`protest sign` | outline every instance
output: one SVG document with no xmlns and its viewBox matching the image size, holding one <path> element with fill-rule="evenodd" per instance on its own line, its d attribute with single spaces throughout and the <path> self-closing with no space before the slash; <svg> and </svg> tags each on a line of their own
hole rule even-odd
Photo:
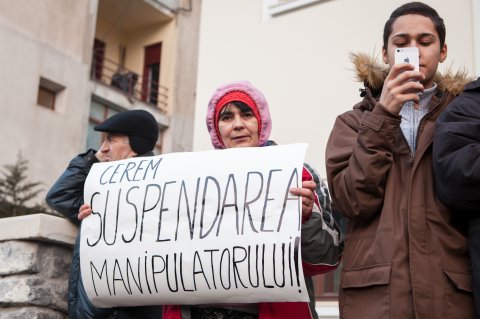
<svg viewBox="0 0 480 319">
<path fill-rule="evenodd" d="M 276 301 L 309 301 L 302 270 L 300 245 L 301 213 L 301 198 L 288 193 L 291 187 L 301 187 L 302 167 L 307 144 L 291 145 L 164 154 L 159 156 L 135 158 L 93 165 L 85 184 L 84 201 L 91 205 L 93 213 L 82 222 L 80 243 L 81 273 L 86 292 L 92 303 L 98 307 L 129 306 L 166 304 L 250 303 Z"/>
</svg>

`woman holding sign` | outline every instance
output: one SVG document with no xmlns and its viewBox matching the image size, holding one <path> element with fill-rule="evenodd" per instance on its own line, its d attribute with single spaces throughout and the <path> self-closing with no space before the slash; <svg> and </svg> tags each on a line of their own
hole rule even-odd
<svg viewBox="0 0 480 319">
<path fill-rule="evenodd" d="M 303 319 L 318 318 L 315 309 L 315 303 L 312 276 L 333 270 L 338 266 L 343 250 L 343 241 L 338 227 L 331 214 L 329 195 L 325 185 L 316 171 L 305 163 L 302 174 L 302 187 L 290 189 L 291 194 L 302 196 L 302 215 L 301 244 L 303 268 L 305 279 L 309 291 L 310 302 L 277 302 L 273 303 L 204 305 L 184 306 L 172 305 L 164 306 L 162 318 L 169 319 L 238 318 L 296 318 Z M 222 85 L 215 91 L 209 102 L 207 114 L 207 128 L 210 134 L 213 146 L 217 149 L 221 149 L 241 147 L 259 147 L 275 145 L 269 138 L 272 124 L 267 101 L 262 93 L 249 82 L 234 82 Z"/>
</svg>

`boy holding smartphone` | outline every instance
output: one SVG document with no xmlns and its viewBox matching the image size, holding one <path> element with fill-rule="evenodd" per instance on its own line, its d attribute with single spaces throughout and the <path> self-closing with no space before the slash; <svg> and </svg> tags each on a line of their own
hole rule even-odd
<svg viewBox="0 0 480 319">
<path fill-rule="evenodd" d="M 409 318 L 475 318 L 471 289 L 471 273 L 468 256 L 466 230 L 456 223 L 450 211 L 438 201 L 435 193 L 432 165 L 432 143 L 435 121 L 464 85 L 465 80 L 459 77 L 448 83 L 436 74 L 438 65 L 446 59 L 445 27 L 442 19 L 434 9 L 420 1 L 402 5 L 393 12 L 384 27 L 382 57 L 389 68 L 383 68 L 364 55 L 355 55 L 358 77 L 366 85 L 361 95 L 363 99 L 350 111 L 338 116 L 328 142 L 326 152 L 327 175 L 332 198 L 338 211 L 344 214 L 349 222 L 346 238 L 340 292 L 340 315 L 342 319 Z M 395 63 L 395 50 L 408 47 L 417 47 L 419 51 L 419 70 L 409 63 Z"/>
</svg>

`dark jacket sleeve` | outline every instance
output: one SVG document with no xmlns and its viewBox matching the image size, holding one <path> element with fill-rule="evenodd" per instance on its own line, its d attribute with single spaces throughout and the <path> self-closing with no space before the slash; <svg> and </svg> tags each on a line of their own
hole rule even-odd
<svg viewBox="0 0 480 319">
<path fill-rule="evenodd" d="M 339 116 L 335 123 L 327 144 L 326 155 L 326 168 L 329 187 L 335 207 L 350 219 L 358 219 L 365 220 L 381 210 L 383 203 L 387 176 L 393 162 L 393 148 L 401 120 L 400 116 L 387 111 L 381 104 L 377 103 L 372 111 L 363 111 L 356 109 Z"/>
<path fill-rule="evenodd" d="M 452 209 L 462 212 L 474 212 L 478 214 L 480 210 L 480 78 L 468 86 L 465 92 L 461 93 L 448 107 L 438 119 L 434 138 L 433 153 L 436 190 L 441 201 Z"/>
<path fill-rule="evenodd" d="M 79 209 L 83 202 L 84 183 L 91 167 L 95 163 L 99 161 L 95 156 L 95 151 L 91 149 L 85 153 L 79 155 L 72 159 L 67 168 L 50 189 L 46 196 L 46 201 L 49 206 L 71 220 L 73 222 L 78 225 L 79 223 L 77 218 Z"/>
</svg>

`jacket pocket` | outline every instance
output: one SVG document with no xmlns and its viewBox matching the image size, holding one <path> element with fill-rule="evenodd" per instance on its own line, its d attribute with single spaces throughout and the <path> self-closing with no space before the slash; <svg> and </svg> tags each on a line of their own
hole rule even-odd
<svg viewBox="0 0 480 319">
<path fill-rule="evenodd" d="M 446 318 L 475 318 L 473 300 L 472 278 L 470 273 L 461 273 L 444 270 L 445 278 L 445 299 L 446 297 L 445 308 Z"/>
<path fill-rule="evenodd" d="M 382 319 L 390 317 L 390 287 L 389 287 L 391 272 L 391 263 L 386 264 L 381 264 L 358 268 L 344 269 L 342 273 L 341 285 L 340 312 L 341 318 L 357 318 Z"/>
</svg>

